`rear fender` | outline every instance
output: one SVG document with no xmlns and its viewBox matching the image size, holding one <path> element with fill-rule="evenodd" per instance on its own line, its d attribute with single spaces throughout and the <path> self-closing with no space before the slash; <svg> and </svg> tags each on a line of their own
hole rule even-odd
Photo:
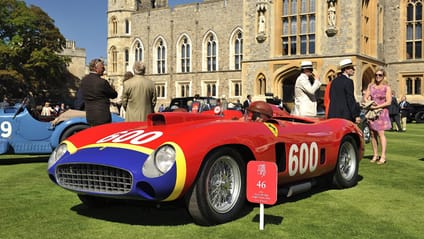
<svg viewBox="0 0 424 239">
<path fill-rule="evenodd" d="M 88 125 L 88 124 L 85 117 L 76 117 L 68 120 L 64 121 L 60 123 L 54 127 L 54 130 L 50 140 L 50 143 L 53 148 L 56 148 L 60 142 L 59 143 L 62 133 L 66 131 L 69 127 L 80 124 Z"/>
</svg>

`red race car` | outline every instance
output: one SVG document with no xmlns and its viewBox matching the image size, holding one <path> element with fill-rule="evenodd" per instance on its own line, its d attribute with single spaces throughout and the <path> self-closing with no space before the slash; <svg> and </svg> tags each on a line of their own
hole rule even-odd
<svg viewBox="0 0 424 239">
<path fill-rule="evenodd" d="M 242 209 L 248 205 L 246 199 L 246 165 L 251 160 L 275 162 L 278 169 L 278 189 L 291 195 L 304 191 L 312 186 L 314 179 L 323 176 L 329 176 L 337 187 L 344 188 L 355 186 L 358 179 L 358 164 L 362 157 L 364 148 L 362 132 L 354 123 L 341 119 L 326 120 L 294 117 L 273 106 L 274 117 L 264 122 L 255 122 L 243 119 L 242 113 L 234 110 L 221 112 L 217 115 L 209 113 L 170 112 L 149 114 L 147 122 L 133 122 L 113 123 L 87 129 L 70 137 L 59 145 L 51 155 L 48 164 L 48 174 L 51 180 L 59 186 L 76 193 L 84 204 L 91 206 L 106 204 L 112 199 L 134 199 L 160 203 L 169 201 L 184 200 L 190 214 L 196 223 L 202 225 L 214 225 L 233 220 L 241 216 Z"/>
</svg>

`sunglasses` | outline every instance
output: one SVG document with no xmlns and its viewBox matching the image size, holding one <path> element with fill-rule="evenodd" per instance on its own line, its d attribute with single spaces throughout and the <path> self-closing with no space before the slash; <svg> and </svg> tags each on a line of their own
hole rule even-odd
<svg viewBox="0 0 424 239">
<path fill-rule="evenodd" d="M 384 75 L 382 74 L 375 74 L 375 76 L 382 77 Z"/>
</svg>

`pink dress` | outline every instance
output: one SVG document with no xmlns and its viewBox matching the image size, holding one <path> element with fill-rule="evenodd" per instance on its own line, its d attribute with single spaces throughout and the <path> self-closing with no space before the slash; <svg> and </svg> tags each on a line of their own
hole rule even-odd
<svg viewBox="0 0 424 239">
<path fill-rule="evenodd" d="M 380 113 L 378 118 L 375 120 L 370 120 L 369 123 L 371 129 L 375 131 L 379 131 L 391 129 L 391 123 L 388 110 L 387 108 L 384 108 Z M 377 88 L 376 85 L 372 85 L 370 89 L 370 93 L 371 99 L 379 105 L 385 102 L 386 98 L 387 86 L 384 86 L 380 88 Z"/>
</svg>

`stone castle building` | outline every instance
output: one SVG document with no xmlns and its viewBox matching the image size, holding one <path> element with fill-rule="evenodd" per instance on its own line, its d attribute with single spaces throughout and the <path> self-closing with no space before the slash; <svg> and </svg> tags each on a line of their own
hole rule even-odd
<svg viewBox="0 0 424 239">
<path fill-rule="evenodd" d="M 70 57 L 71 59 L 72 60 L 67 68 L 69 72 L 80 79 L 82 79 L 83 76 L 88 73 L 88 70 L 86 66 L 86 51 L 84 48 L 80 48 L 76 47 L 76 45 L 75 41 L 71 40 L 67 40 L 66 45 L 62 52 L 59 54 L 64 55 Z"/>
<path fill-rule="evenodd" d="M 299 71 L 299 65 L 302 60 L 313 61 L 314 73 L 318 75 L 325 84 L 337 74 L 339 61 L 349 57 L 356 65 L 356 72 L 353 78 L 357 100 L 361 100 L 361 93 L 373 79 L 377 67 L 384 66 L 387 71 L 389 83 L 396 92 L 397 96 L 407 95 L 408 101 L 424 103 L 424 91 L 422 87 L 424 77 L 423 38 L 423 0 L 362 0 L 358 1 L 344 0 L 205 0 L 204 2 L 178 5 L 170 9 L 167 0 L 108 0 L 108 76 L 120 84 L 126 71 L 130 71 L 134 62 L 140 60 L 146 64 L 146 76 L 155 82 L 159 98 L 158 103 L 168 104 L 172 97 L 191 96 L 195 94 L 223 97 L 230 101 L 244 100 L 249 93 L 254 98 L 264 97 L 266 93 L 270 93 L 288 103 L 293 102 L 294 84 Z"/>
</svg>

